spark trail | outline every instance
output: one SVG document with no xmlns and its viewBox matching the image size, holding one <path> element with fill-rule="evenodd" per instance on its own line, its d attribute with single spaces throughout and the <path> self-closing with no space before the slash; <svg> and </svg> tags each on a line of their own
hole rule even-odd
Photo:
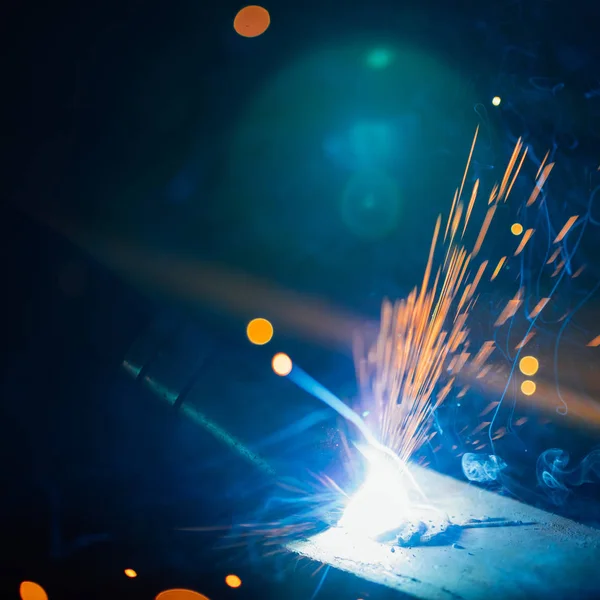
<svg viewBox="0 0 600 600">
<path fill-rule="evenodd" d="M 376 341 L 368 347 L 362 334 L 356 334 L 354 342 L 354 360 L 364 408 L 370 410 L 376 422 L 375 437 L 405 463 L 429 439 L 433 413 L 442 403 L 458 380 L 458 376 L 471 357 L 467 319 L 477 300 L 476 292 L 488 264 L 485 260 L 475 267 L 474 262 L 483 244 L 499 203 L 507 201 L 528 151 L 519 139 L 500 183 L 494 186 L 487 200 L 488 208 L 472 248 L 468 251 L 463 242 L 479 191 L 479 179 L 474 184 L 467 204 L 463 200 L 464 188 L 478 134 L 476 130 L 460 186 L 456 191 L 442 236 L 442 216 L 437 218 L 423 280 L 408 296 L 393 303 L 386 299 L 382 303 L 380 329 Z M 481 370 L 491 351 L 485 345 L 469 364 L 470 371 Z"/>
</svg>

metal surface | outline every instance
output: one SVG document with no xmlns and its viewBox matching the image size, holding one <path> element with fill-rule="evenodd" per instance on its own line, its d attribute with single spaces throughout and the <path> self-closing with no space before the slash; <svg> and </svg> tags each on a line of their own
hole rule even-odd
<svg viewBox="0 0 600 600">
<path fill-rule="evenodd" d="M 458 525 L 454 539 L 450 539 L 446 545 L 391 549 L 390 545 L 355 537 L 341 528 L 333 528 L 316 535 L 307 541 L 295 542 L 287 547 L 294 552 L 351 573 L 368 580 L 425 600 L 500 598 L 591 598 L 600 595 L 600 532 L 568 520 L 425 469 L 414 466 L 414 475 L 436 506 L 447 512 L 453 523 Z"/>
</svg>

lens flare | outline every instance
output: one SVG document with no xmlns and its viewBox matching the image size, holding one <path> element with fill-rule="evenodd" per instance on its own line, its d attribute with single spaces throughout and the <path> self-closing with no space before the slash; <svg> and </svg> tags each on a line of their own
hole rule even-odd
<svg viewBox="0 0 600 600">
<path fill-rule="evenodd" d="M 521 383 L 521 391 L 524 395 L 529 396 L 533 395 L 535 393 L 536 389 L 536 385 L 534 381 L 530 380 L 526 380 Z"/>
<path fill-rule="evenodd" d="M 255 318 L 248 323 L 246 331 L 248 339 L 252 344 L 259 345 L 265 345 L 272 339 L 274 331 L 272 324 L 267 319 L 261 318 Z"/>
<path fill-rule="evenodd" d="M 539 361 L 533 356 L 524 356 L 519 363 L 519 368 L 522 373 L 527 376 L 532 376 L 536 374 L 538 370 L 539 366 Z"/>
<path fill-rule="evenodd" d="M 366 63 L 368 67 L 374 70 L 382 70 L 389 66 L 393 62 L 394 54 L 390 49 L 383 47 L 376 47 L 369 51 L 366 57 Z"/>
<path fill-rule="evenodd" d="M 516 236 L 518 236 L 522 234 L 524 229 L 522 225 L 519 223 L 513 223 L 510 229 L 512 234 Z"/>
<path fill-rule="evenodd" d="M 290 358 L 287 354 L 281 352 L 276 354 L 275 354 L 272 360 L 272 368 L 275 373 L 280 376 L 287 376 L 292 370 L 293 364 Z"/>
</svg>

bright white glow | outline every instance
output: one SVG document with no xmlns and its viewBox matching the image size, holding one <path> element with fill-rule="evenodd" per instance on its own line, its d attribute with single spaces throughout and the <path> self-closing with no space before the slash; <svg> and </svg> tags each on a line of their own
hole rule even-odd
<svg viewBox="0 0 600 600">
<path fill-rule="evenodd" d="M 389 565 L 391 560 L 396 563 L 402 552 L 391 553 L 389 545 L 380 543 L 340 527 L 332 527 L 305 542 L 297 541 L 288 545 L 289 549 L 296 552 L 302 549 L 301 553 L 308 550 L 307 554 L 318 557 L 316 559 L 330 564 L 332 558 L 348 554 L 355 565 L 367 564 Z M 316 547 L 310 548 L 315 541 Z"/>
<path fill-rule="evenodd" d="M 397 483 L 391 483 L 389 479 L 377 474 L 368 476 L 364 484 L 351 499 L 343 513 L 338 525 L 353 533 L 373 539 L 382 534 L 398 527 L 406 520 L 406 503 L 403 497 L 404 489 Z"/>
<path fill-rule="evenodd" d="M 590 528 L 529 506 L 515 500 L 411 464 L 410 473 L 427 496 L 435 498 L 437 508 L 452 517 L 452 522 L 463 530 L 457 544 L 470 550 L 455 549 L 447 545 L 417 546 L 409 548 L 397 547 L 391 553 L 389 543 L 382 543 L 350 533 L 341 527 L 333 527 L 308 538 L 287 543 L 286 548 L 300 555 L 350 573 L 360 578 L 397 590 L 405 596 L 430 600 L 451 597 L 472 600 L 483 597 L 481 591 L 492 582 L 503 582 L 503 597 L 555 597 L 576 598 L 581 596 L 577 586 L 581 586 L 582 567 L 588 575 L 588 589 L 598 589 L 599 582 L 597 549 L 600 545 L 600 532 Z M 523 526 L 509 527 L 472 527 L 473 520 L 483 520 L 487 518 L 506 518 Z M 538 548 L 552 543 L 554 553 L 559 553 L 561 568 Z M 590 540 L 587 550 L 581 546 L 581 540 Z M 569 556 L 578 556 L 577 561 L 569 560 Z M 428 523 L 430 516 L 423 515 Z"/>
<path fill-rule="evenodd" d="M 338 526 L 351 533 L 373 539 L 382 534 L 398 528 L 409 519 L 409 497 L 407 485 L 406 466 L 369 446 L 363 447 L 359 445 L 359 449 L 368 461 L 369 467 L 366 479 L 362 485 L 349 501 L 339 522 Z"/>
</svg>

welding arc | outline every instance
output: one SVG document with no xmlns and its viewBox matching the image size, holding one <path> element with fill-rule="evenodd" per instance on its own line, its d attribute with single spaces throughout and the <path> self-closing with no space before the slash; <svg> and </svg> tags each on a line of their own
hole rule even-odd
<svg viewBox="0 0 600 600">
<path fill-rule="evenodd" d="M 295 364 L 287 377 L 305 391 L 329 406 L 345 419 L 354 425 L 363 436 L 368 444 L 377 447 L 378 443 L 364 421 L 359 415 L 327 389 Z"/>
<path fill-rule="evenodd" d="M 378 441 L 369 429 L 363 419 L 340 399 L 295 364 L 288 376 L 293 382 L 308 393 L 329 406 L 346 420 L 354 425 L 363 436 L 368 445 L 376 451 L 390 458 L 398 468 L 399 472 L 404 472 L 408 477 L 415 490 L 420 494 L 422 498 L 426 499 L 426 496 L 412 475 L 406 461 L 402 460 L 394 451 Z"/>
</svg>

